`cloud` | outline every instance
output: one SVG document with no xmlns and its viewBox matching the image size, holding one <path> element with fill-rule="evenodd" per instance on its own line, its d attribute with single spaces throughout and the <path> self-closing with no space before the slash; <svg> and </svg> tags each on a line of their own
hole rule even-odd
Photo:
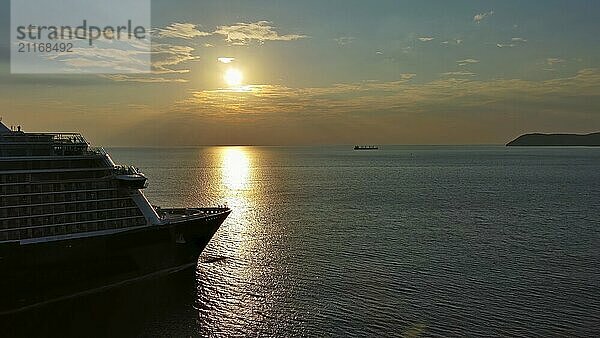
<svg viewBox="0 0 600 338">
<path fill-rule="evenodd" d="M 243 119 L 253 116 L 262 116 L 275 113 L 296 112 L 318 113 L 327 111 L 338 113 L 351 112 L 357 110 L 370 109 L 370 107 L 381 107 L 382 103 L 396 105 L 402 102 L 391 102 L 384 97 L 393 93 L 416 76 L 416 74 L 400 74 L 400 80 L 390 82 L 368 81 L 359 83 L 339 84 L 327 87 L 292 88 L 278 85 L 255 85 L 247 86 L 242 90 L 236 89 L 202 90 L 193 92 L 191 97 L 185 100 L 177 102 L 172 110 L 180 112 L 185 111 L 189 112 L 200 111 L 218 118 L 225 117 L 233 119 Z"/>
<path fill-rule="evenodd" d="M 294 34 L 280 34 L 272 24 L 270 21 L 257 21 L 259 22 L 247 23 L 238 23 L 227 26 L 218 26 L 213 34 L 221 35 L 225 37 L 226 41 L 234 45 L 246 45 L 254 41 L 262 44 L 267 41 L 291 41 L 306 38 L 308 37 L 306 35 Z"/>
<path fill-rule="evenodd" d="M 458 45 L 462 44 L 463 40 L 461 39 L 453 39 L 455 40 L 450 40 L 442 41 L 441 44 L 446 46 L 451 45 Z"/>
<path fill-rule="evenodd" d="M 47 54 L 47 59 L 60 64 L 64 72 L 81 73 L 148 73 L 150 70 L 150 51 L 151 46 L 149 40 L 111 41 L 97 40 L 92 47 L 75 47 L 69 52 L 54 54 Z"/>
<path fill-rule="evenodd" d="M 199 57 L 194 55 L 195 50 L 193 47 L 181 45 L 161 44 L 153 44 L 152 59 L 152 68 L 154 74 L 183 73 L 189 73 L 189 68 L 181 68 L 181 65 L 187 62 L 199 60 Z"/>
<path fill-rule="evenodd" d="M 408 80 L 385 82 L 372 81 L 342 84 L 325 87 L 292 88 L 278 85 L 249 86 L 246 91 L 218 90 L 201 90 L 192 92 L 189 97 L 175 104 L 168 114 L 194 116 L 200 121 L 212 121 L 219 125 L 235 125 L 237 132 L 248 126 L 249 131 L 260 129 L 280 131 L 286 130 L 279 139 L 270 134 L 260 140 L 273 144 L 284 142 L 305 142 L 314 136 L 327 135 L 327 142 L 341 142 L 340 137 L 356 138 L 357 132 L 375 135 L 391 142 L 398 141 L 397 135 L 407 135 L 407 142 L 431 141 L 430 135 L 455 131 L 458 139 L 468 131 L 469 136 L 477 140 L 489 139 L 492 134 L 502 141 L 513 133 L 517 134 L 514 121 L 518 120 L 519 128 L 540 128 L 540 121 L 547 121 L 550 116 L 555 126 L 561 126 L 563 122 L 573 123 L 576 119 L 588 126 L 591 120 L 600 122 L 595 114 L 600 103 L 600 95 L 597 89 L 600 84 L 600 69 L 583 69 L 574 76 L 543 81 L 529 81 L 517 79 L 503 79 L 486 81 L 474 80 L 472 74 L 464 72 L 448 72 L 443 78 L 427 83 L 412 83 Z M 337 127 L 331 130 L 335 135 L 313 129 L 332 125 Z M 241 142 L 256 142 L 256 132 Z M 288 133 L 292 131 L 298 132 L 299 138 L 291 140 Z M 447 134 L 439 139 L 444 143 L 449 141 Z M 398 125 L 405 129 L 398 133 Z M 458 125 L 471 125 L 466 129 Z M 526 117 L 531 124 L 525 125 Z M 299 127 L 307 124 L 306 130 Z M 351 129 L 360 125 L 360 130 Z M 320 121 L 316 125 L 310 121 Z M 407 74 L 406 79 L 414 77 Z"/>
<path fill-rule="evenodd" d="M 137 74 L 133 72 L 129 75 L 120 74 L 100 75 L 101 77 L 118 82 L 159 83 L 183 83 L 190 81 L 181 77 L 182 74 L 190 73 L 190 69 L 185 65 L 189 62 L 195 61 L 200 58 L 194 55 L 194 48 L 188 46 L 154 43 L 150 54 L 151 64 L 151 72 L 143 74 Z M 66 60 L 71 67 L 98 67 L 103 65 L 106 61 L 99 61 L 97 57 L 104 56 L 96 51 L 84 49 L 83 54 L 80 53 L 77 58 Z M 114 58 L 120 58 L 124 59 L 123 64 L 127 65 L 133 61 L 127 59 L 127 56 L 134 59 L 138 56 L 120 53 L 117 51 L 110 50 L 106 51 L 100 51 Z"/>
<path fill-rule="evenodd" d="M 95 142 L 116 145 L 163 145 L 231 144 L 384 143 L 502 143 L 526 131 L 590 131 L 600 123 L 600 117 L 597 113 L 600 102 L 600 69 L 584 69 L 571 76 L 541 81 L 514 79 L 478 80 L 474 77 L 458 78 L 446 77 L 425 83 L 407 81 L 346 83 L 331 86 L 294 88 L 274 85 L 251 86 L 248 91 L 198 90 L 187 92 L 187 97 L 169 106 L 151 104 L 148 111 L 141 105 L 148 104 L 148 97 L 134 96 L 127 102 L 111 101 L 111 106 L 92 105 L 87 102 L 72 101 L 74 95 L 63 97 L 60 102 L 49 105 L 12 98 L 10 92 L 0 99 L 7 111 L 4 115 L 22 119 L 29 127 L 67 129 L 82 129 Z M 49 120 L 39 118 L 47 115 L 54 117 Z M 41 114 L 23 114 L 37 111 Z"/>
<path fill-rule="evenodd" d="M 553 66 L 557 64 L 564 63 L 565 61 L 564 59 L 556 58 L 547 58 L 546 60 L 546 64 L 550 66 Z"/>
<path fill-rule="evenodd" d="M 436 38 L 430 37 L 420 37 L 417 39 L 423 42 L 428 42 L 433 40 Z"/>
<path fill-rule="evenodd" d="M 473 21 L 477 23 L 478 24 L 486 18 L 491 16 L 494 15 L 494 11 L 492 9 L 491 11 L 477 14 L 473 17 Z"/>
<path fill-rule="evenodd" d="M 337 43 L 338 45 L 343 46 L 353 43 L 356 39 L 355 37 L 347 36 L 343 37 L 341 37 L 334 39 Z"/>
<path fill-rule="evenodd" d="M 221 63 L 227 64 L 231 63 L 235 61 L 235 58 L 231 57 L 220 57 L 216 60 Z"/>
<path fill-rule="evenodd" d="M 480 62 L 479 60 L 473 59 L 463 59 L 465 60 L 460 60 L 456 61 L 457 63 L 462 64 L 475 64 Z"/>
<path fill-rule="evenodd" d="M 64 63 L 66 69 L 75 71 L 80 70 L 84 71 L 92 69 L 97 73 L 130 73 L 134 74 L 145 73 L 149 76 L 159 74 L 182 74 L 191 71 L 184 65 L 189 62 L 199 60 L 198 56 L 194 55 L 195 49 L 189 46 L 164 43 L 154 43 L 150 44 L 149 40 L 137 41 L 104 41 L 98 40 L 92 48 L 74 48 L 72 52 L 47 56 L 52 60 Z"/>
<path fill-rule="evenodd" d="M 417 75 L 418 74 L 410 73 L 402 73 L 404 74 L 400 74 L 400 78 L 403 80 L 410 80 L 416 77 Z"/>
<path fill-rule="evenodd" d="M 99 76 L 118 82 L 126 82 L 149 83 L 186 83 L 190 81 L 186 79 L 176 78 L 170 78 L 139 75 L 112 74 L 103 74 Z"/>
<path fill-rule="evenodd" d="M 449 77 L 450 76 L 457 76 L 461 77 L 466 76 L 475 76 L 478 74 L 471 72 L 460 71 L 456 72 L 447 72 L 440 74 L 443 76 Z"/>
<path fill-rule="evenodd" d="M 197 37 L 203 37 L 212 35 L 211 33 L 205 32 L 199 30 L 197 25 L 190 23 L 171 23 L 168 27 L 155 29 L 155 36 L 162 38 L 170 38 L 191 39 Z"/>
<path fill-rule="evenodd" d="M 175 22 L 163 28 L 157 28 L 153 30 L 153 35 L 158 38 L 175 38 L 188 40 L 198 37 L 208 37 L 217 35 L 224 36 L 226 41 L 234 45 L 246 45 L 254 41 L 262 44 L 266 41 L 291 41 L 306 38 L 306 35 L 294 34 L 280 34 L 270 21 L 256 21 L 258 22 L 245 23 L 241 22 L 236 24 L 219 26 L 212 32 L 208 32 L 200 30 L 198 25 L 190 23 L 183 23 Z M 341 43 L 350 43 L 353 38 L 349 37 L 347 38 L 339 38 Z M 203 47 L 214 47 L 209 43 L 204 43 Z"/>
</svg>

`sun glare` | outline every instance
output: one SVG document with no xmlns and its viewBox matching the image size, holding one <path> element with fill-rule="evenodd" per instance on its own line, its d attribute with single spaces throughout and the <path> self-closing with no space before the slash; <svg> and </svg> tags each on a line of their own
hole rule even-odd
<svg viewBox="0 0 600 338">
<path fill-rule="evenodd" d="M 231 68 L 226 71 L 224 75 L 224 79 L 227 85 L 231 87 L 241 86 L 243 79 L 243 75 L 239 70 Z"/>
<path fill-rule="evenodd" d="M 228 147 L 223 150 L 222 154 L 223 158 L 222 162 L 223 174 L 223 179 L 225 184 L 228 189 L 233 191 L 242 190 L 246 187 L 250 172 L 250 161 L 246 152 L 243 148 L 235 147 Z"/>
</svg>

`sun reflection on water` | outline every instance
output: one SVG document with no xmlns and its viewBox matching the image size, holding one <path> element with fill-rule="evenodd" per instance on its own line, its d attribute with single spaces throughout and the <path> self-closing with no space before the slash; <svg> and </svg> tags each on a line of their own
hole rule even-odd
<svg viewBox="0 0 600 338">
<path fill-rule="evenodd" d="M 252 252 L 255 239 L 256 224 L 252 218 L 252 210 L 256 209 L 256 187 L 252 179 L 255 174 L 252 171 L 252 152 L 251 148 L 243 147 L 225 147 L 220 149 L 221 157 L 221 193 L 228 206 L 233 210 L 226 223 L 228 225 L 222 229 L 220 240 L 218 243 L 222 245 L 221 252 L 233 257 L 244 257 Z M 236 271 L 237 275 L 245 273 L 243 271 Z"/>
<path fill-rule="evenodd" d="M 282 254 L 278 249 L 282 247 L 281 241 L 283 237 L 279 231 L 280 227 L 272 227 L 276 222 L 271 206 L 274 201 L 272 172 L 263 170 L 263 164 L 270 159 L 264 149 L 252 147 L 221 147 L 213 149 L 216 151 L 215 162 L 211 168 L 215 169 L 218 200 L 226 203 L 233 210 L 200 257 L 197 272 L 198 285 L 196 306 L 198 317 L 198 330 L 202 336 L 222 336 L 224 327 L 230 332 L 242 333 L 249 327 L 249 323 L 268 326 L 267 330 L 274 333 L 279 329 L 278 325 L 272 326 L 274 316 L 281 313 L 277 304 L 286 304 L 289 283 L 285 273 L 285 264 L 281 264 Z"/>
<path fill-rule="evenodd" d="M 222 176 L 224 185 L 231 191 L 235 191 L 247 189 L 250 171 L 250 159 L 245 149 L 241 147 L 228 147 L 223 149 L 222 154 Z"/>
<path fill-rule="evenodd" d="M 258 323 L 270 323 L 267 319 L 277 311 L 272 305 L 277 303 L 276 298 L 281 298 L 287 289 L 277 286 L 282 283 L 282 274 L 275 262 L 279 256 L 273 251 L 272 243 L 278 238 L 267 225 L 272 222 L 269 204 L 269 195 L 264 183 L 268 173 L 262 171 L 258 163 L 265 160 L 264 150 L 251 147 L 218 147 L 213 168 L 216 168 L 219 200 L 225 202 L 233 211 L 200 257 L 197 271 L 198 289 L 196 306 L 199 323 L 198 329 L 202 336 L 221 336 L 223 328 L 233 331 L 242 332 L 249 322 Z"/>
</svg>

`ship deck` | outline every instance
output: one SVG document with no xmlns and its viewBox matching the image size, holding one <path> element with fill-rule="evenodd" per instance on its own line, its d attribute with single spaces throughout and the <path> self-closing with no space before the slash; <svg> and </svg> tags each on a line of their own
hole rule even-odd
<svg viewBox="0 0 600 338">
<path fill-rule="evenodd" d="M 157 214 L 163 219 L 170 222 L 175 221 L 182 221 L 192 219 L 196 219 L 223 213 L 230 212 L 230 209 L 225 207 L 215 207 L 211 208 L 170 208 L 166 209 L 160 208 L 156 208 Z"/>
</svg>

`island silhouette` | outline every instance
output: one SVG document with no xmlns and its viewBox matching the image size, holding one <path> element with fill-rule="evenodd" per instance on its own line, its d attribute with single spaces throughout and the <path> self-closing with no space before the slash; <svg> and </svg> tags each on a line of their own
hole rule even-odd
<svg viewBox="0 0 600 338">
<path fill-rule="evenodd" d="M 585 134 L 550 134 L 534 133 L 522 135 L 507 144 L 506 146 L 600 146 L 600 132 Z"/>
</svg>

